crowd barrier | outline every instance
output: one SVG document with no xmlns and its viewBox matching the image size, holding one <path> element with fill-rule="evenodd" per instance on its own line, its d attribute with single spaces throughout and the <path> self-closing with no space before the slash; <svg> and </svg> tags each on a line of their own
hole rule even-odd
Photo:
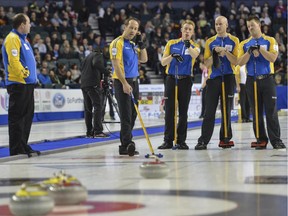
<svg viewBox="0 0 288 216">
<path fill-rule="evenodd" d="M 35 112 L 33 121 L 36 122 L 47 121 L 80 119 L 84 117 L 83 95 L 80 89 L 35 89 L 34 98 L 35 96 Z M 143 118 L 160 118 L 164 116 L 165 109 L 164 104 L 164 87 L 163 83 L 158 85 L 140 85 L 139 110 Z M 188 119 L 198 119 L 201 112 L 201 95 L 199 91 L 201 86 L 200 84 L 193 84 L 192 93 L 188 113 Z M 0 89 L 1 106 L 0 107 L 0 125 L 4 125 L 8 123 L 8 106 L 9 96 L 7 93 L 6 89 Z M 278 109 L 287 109 L 287 86 L 279 86 L 277 89 L 277 105 Z M 234 103 L 234 108 L 232 111 L 232 117 L 238 114 L 239 105 L 238 100 L 238 94 L 235 92 Z M 108 106 L 106 106 L 106 110 L 108 111 Z M 219 112 L 220 106 L 217 112 Z"/>
</svg>

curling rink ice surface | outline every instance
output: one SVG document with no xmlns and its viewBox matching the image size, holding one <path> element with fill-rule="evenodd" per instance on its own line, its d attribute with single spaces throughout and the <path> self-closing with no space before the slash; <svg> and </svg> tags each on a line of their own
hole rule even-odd
<svg viewBox="0 0 288 216">
<path fill-rule="evenodd" d="M 233 140 L 236 146 L 231 149 L 222 149 L 218 148 L 219 125 L 215 126 L 214 133 L 207 150 L 195 151 L 194 147 L 200 134 L 200 127 L 188 130 L 187 144 L 190 146 L 190 150 L 166 150 L 158 151 L 157 146 L 163 142 L 163 133 L 151 136 L 150 139 L 156 153 L 160 153 L 164 156 L 161 160 L 170 168 L 168 176 L 162 179 L 146 179 L 140 176 L 139 167 L 143 162 L 153 161 L 153 159 L 145 159 L 145 154 L 150 153 L 146 140 L 143 136 L 135 139 L 136 145 L 140 155 L 135 157 L 119 156 L 118 151 L 119 141 L 95 143 L 73 150 L 56 152 L 30 158 L 23 156 L 16 156 L 9 160 L 0 160 L 0 216 L 11 216 L 8 207 L 10 197 L 20 188 L 20 184 L 25 181 L 38 182 L 50 177 L 61 170 L 78 178 L 88 191 L 88 200 L 80 205 L 68 206 L 56 206 L 48 216 L 84 216 L 88 215 L 127 216 L 143 216 L 147 215 L 168 216 L 200 216 L 287 216 L 287 151 L 273 150 L 270 143 L 266 150 L 257 150 L 250 148 L 250 143 L 255 140 L 252 130 L 252 123 L 233 123 Z M 34 142 L 47 139 L 57 139 L 83 135 L 85 131 L 84 120 L 47 123 L 33 123 L 30 142 Z M 280 116 L 282 138 L 287 147 L 287 116 Z M 7 126 L 0 126 L 0 146 L 8 146 Z M 163 120 L 144 120 L 145 126 L 163 125 Z M 115 131 L 120 129 L 118 123 L 104 125 L 105 130 Z M 139 120 L 135 127 L 140 128 Z"/>
</svg>

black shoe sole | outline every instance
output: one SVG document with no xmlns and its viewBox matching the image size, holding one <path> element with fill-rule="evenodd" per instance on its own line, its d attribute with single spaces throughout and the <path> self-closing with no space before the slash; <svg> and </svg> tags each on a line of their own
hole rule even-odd
<svg viewBox="0 0 288 216">
<path fill-rule="evenodd" d="M 165 144 L 167 145 L 163 144 L 162 145 L 158 147 L 158 149 L 163 150 L 168 149 L 172 149 L 173 147 L 173 145 L 169 145 Z"/>
<path fill-rule="evenodd" d="M 193 149 L 198 150 L 207 150 L 207 146 L 203 147 L 205 146 L 200 146 L 202 147 L 196 147 Z"/>
<path fill-rule="evenodd" d="M 182 146 L 178 147 L 179 150 L 189 150 L 189 147 L 180 147 Z"/>
<path fill-rule="evenodd" d="M 158 147 L 159 150 L 163 150 L 172 149 L 174 147 L 170 146 L 172 147 Z"/>
<path fill-rule="evenodd" d="M 135 154 L 135 148 L 136 150 L 135 145 L 136 144 L 132 143 L 127 146 L 127 151 L 129 156 L 134 156 Z"/>
</svg>

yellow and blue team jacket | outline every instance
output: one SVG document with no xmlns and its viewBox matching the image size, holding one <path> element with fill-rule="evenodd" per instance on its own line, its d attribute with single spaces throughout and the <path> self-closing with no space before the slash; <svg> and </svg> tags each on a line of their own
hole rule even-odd
<svg viewBox="0 0 288 216">
<path fill-rule="evenodd" d="M 25 84 L 37 84 L 36 63 L 35 58 L 33 52 L 33 50 L 30 44 L 26 38 L 27 34 L 21 34 L 14 29 L 7 35 L 4 41 L 2 48 L 3 61 L 4 65 L 5 73 L 5 85 L 18 84 L 20 83 Z M 29 70 L 30 74 L 27 78 L 23 78 L 23 74 L 22 71 L 25 70 L 25 66 Z"/>
<path fill-rule="evenodd" d="M 204 60 L 205 60 L 212 56 L 213 49 L 218 46 L 223 47 L 224 47 L 230 52 L 237 57 L 238 55 L 239 44 L 239 40 L 237 37 L 230 35 L 232 34 L 227 34 L 227 37 L 219 37 L 216 35 L 212 37 L 211 37 L 206 41 L 204 55 Z M 219 68 L 214 68 L 216 67 L 211 66 L 208 71 L 208 76 L 211 80 L 215 78 L 223 75 L 234 74 L 235 66 L 236 65 L 231 64 L 227 57 L 225 55 L 224 57 L 220 57 L 221 64 Z"/>
<path fill-rule="evenodd" d="M 173 39 L 168 41 L 165 47 L 163 55 L 167 55 L 167 56 L 173 53 L 175 53 L 180 54 L 183 58 L 183 62 L 181 63 L 177 62 L 177 60 L 173 58 L 171 62 L 167 65 L 166 70 L 166 74 L 173 75 L 175 75 L 176 65 L 178 66 L 178 75 L 192 75 L 194 63 L 195 63 L 195 59 L 193 59 L 186 48 L 184 43 L 181 38 L 177 39 Z M 200 53 L 200 49 L 198 44 L 197 44 L 192 40 L 190 40 L 190 41 L 192 48 L 198 47 L 199 51 Z"/>
<path fill-rule="evenodd" d="M 273 74 L 274 72 L 274 64 L 265 59 L 261 53 L 258 57 L 254 57 L 254 55 L 251 55 L 247 63 L 246 64 L 246 70 L 248 74 L 248 76 L 256 76 L 268 74 Z M 266 50 L 272 53 L 278 53 L 278 45 L 276 41 L 273 37 L 266 36 L 264 33 L 260 38 L 256 39 L 255 39 L 251 37 L 241 42 L 239 46 L 239 54 L 238 58 L 245 54 L 248 50 L 250 46 L 259 45 Z"/>
<path fill-rule="evenodd" d="M 120 61 L 120 65 L 121 71 L 125 72 L 125 78 L 134 78 L 139 76 L 138 67 L 138 56 L 139 50 L 132 41 L 126 39 L 125 40 L 123 36 L 119 36 L 111 42 L 109 49 L 110 53 L 110 58 L 111 60 L 116 59 Z M 113 74 L 112 78 L 119 79 L 114 71 L 114 68 L 112 68 Z"/>
</svg>

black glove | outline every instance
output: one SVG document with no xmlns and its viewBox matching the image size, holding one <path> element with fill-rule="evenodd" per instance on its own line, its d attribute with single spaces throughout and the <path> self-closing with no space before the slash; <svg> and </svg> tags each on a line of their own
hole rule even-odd
<svg viewBox="0 0 288 216">
<path fill-rule="evenodd" d="M 22 72 L 23 78 L 27 78 L 30 74 L 30 70 L 29 72 L 27 65 L 24 69 L 23 71 L 22 69 Z"/>
<path fill-rule="evenodd" d="M 180 54 L 176 53 L 172 53 L 171 56 L 177 60 L 177 61 L 181 63 L 182 61 L 183 63 L 183 58 Z"/>
<path fill-rule="evenodd" d="M 141 50 L 146 48 L 146 44 L 142 41 L 139 41 L 138 44 L 138 46 Z"/>
<path fill-rule="evenodd" d="M 248 50 L 248 53 L 251 54 L 253 54 L 251 53 L 255 50 L 259 50 L 260 46 L 261 45 L 252 45 L 254 46 L 250 46 Z"/>
<path fill-rule="evenodd" d="M 213 63 L 213 67 L 217 68 L 217 70 L 220 66 L 220 59 L 218 55 L 218 54 L 214 48 L 212 54 Z"/>
<path fill-rule="evenodd" d="M 188 48 L 192 45 L 191 44 L 189 40 L 184 40 L 185 47 Z"/>
<path fill-rule="evenodd" d="M 146 48 L 146 46 L 144 42 L 142 40 L 141 34 L 136 34 L 135 39 L 135 44 L 138 45 L 138 46 L 141 50 Z"/>
<path fill-rule="evenodd" d="M 182 63 L 184 59 L 183 58 L 180 54 L 176 53 L 172 53 L 171 56 L 176 59 L 179 63 Z"/>
</svg>

